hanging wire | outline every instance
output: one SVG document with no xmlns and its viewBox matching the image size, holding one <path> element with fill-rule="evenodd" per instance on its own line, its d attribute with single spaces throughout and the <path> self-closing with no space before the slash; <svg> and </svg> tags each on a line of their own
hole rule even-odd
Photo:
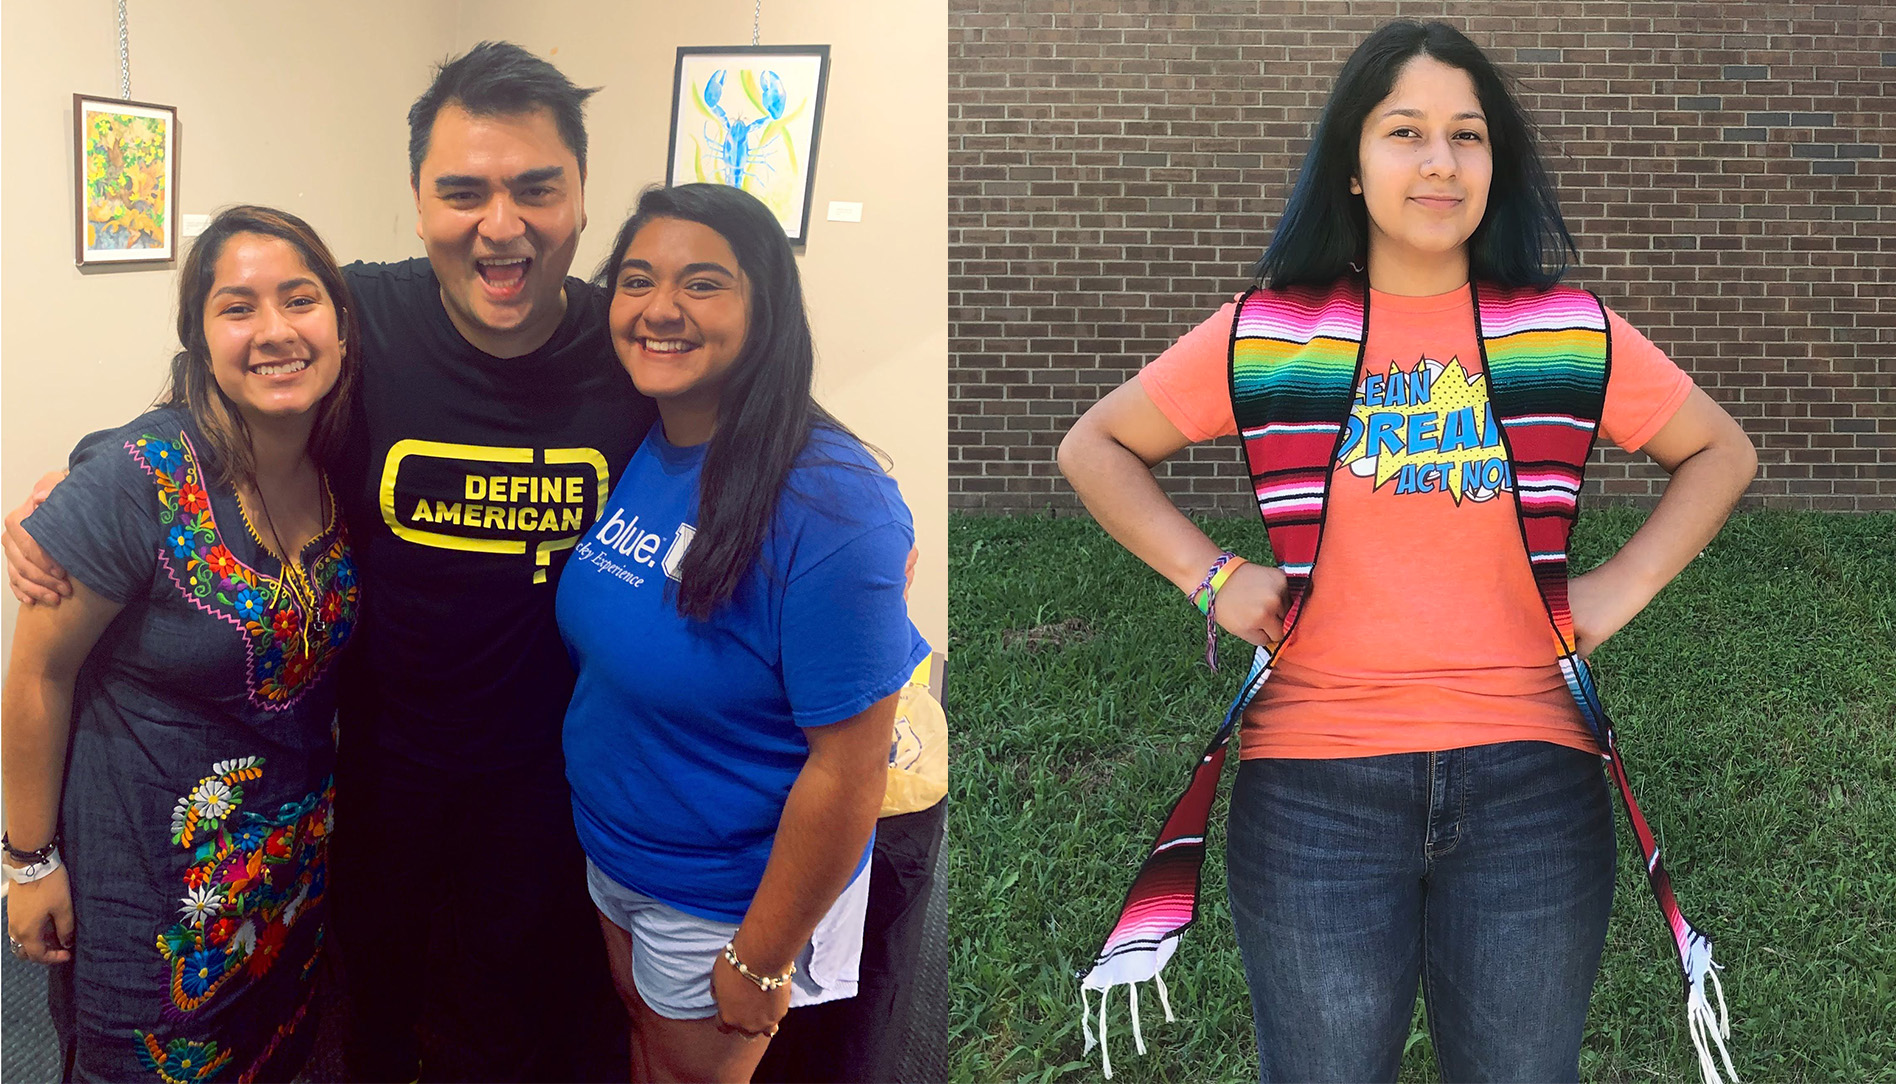
<svg viewBox="0 0 1896 1084">
<path fill-rule="evenodd" d="M 753 15 L 753 34 L 751 43 L 753 47 L 759 45 L 760 35 L 761 0 L 755 0 Z M 120 0 L 122 9 L 124 0 Z"/>
<path fill-rule="evenodd" d="M 119 98 L 131 101 L 131 30 L 125 26 L 125 0 L 119 0 Z"/>
</svg>

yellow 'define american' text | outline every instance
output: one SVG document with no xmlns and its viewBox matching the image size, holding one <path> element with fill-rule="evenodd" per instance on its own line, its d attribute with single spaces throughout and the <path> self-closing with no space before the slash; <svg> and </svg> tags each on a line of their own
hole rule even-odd
<svg viewBox="0 0 1896 1084">
<path fill-rule="evenodd" d="M 380 509 L 384 522 L 397 537 L 418 545 L 483 553 L 532 555 L 533 582 L 545 582 L 552 552 L 572 547 L 583 528 L 589 503 L 595 516 L 602 512 L 610 487 L 608 465 L 602 453 L 592 448 L 544 448 L 465 445 L 406 438 L 392 446 L 384 461 L 379 487 Z M 461 501 L 414 497 L 412 510 L 405 499 L 398 507 L 396 493 L 404 462 L 418 459 L 456 460 L 481 466 L 462 468 Z M 479 537 L 464 533 L 471 530 L 521 532 L 545 535 L 529 548 L 527 538 Z M 557 469 L 562 467 L 580 467 L 578 476 Z"/>
<path fill-rule="evenodd" d="M 415 523 L 455 524 L 476 529 L 573 532 L 581 528 L 587 495 L 584 479 L 577 476 L 554 476 L 467 473 L 463 480 L 463 494 L 467 503 L 420 499 L 410 518 Z"/>
</svg>

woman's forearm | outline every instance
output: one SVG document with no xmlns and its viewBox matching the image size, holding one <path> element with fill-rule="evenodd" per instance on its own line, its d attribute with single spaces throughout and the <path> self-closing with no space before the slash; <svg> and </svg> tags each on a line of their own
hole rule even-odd
<svg viewBox="0 0 1896 1084">
<path fill-rule="evenodd" d="M 14 847 L 24 850 L 35 849 L 52 841 L 56 832 L 66 750 L 69 741 L 73 680 L 43 673 L 26 673 L 17 654 L 7 680 L 3 700 L 5 727 L 0 732 L 0 769 L 3 773 L 6 831 Z"/>
<path fill-rule="evenodd" d="M 871 709 L 881 718 L 880 733 L 874 735 L 875 756 L 853 755 L 851 749 L 823 752 L 816 746 L 792 787 L 781 816 L 773 847 L 761 882 L 734 940 L 737 956 L 756 974 L 782 974 L 796 958 L 821 920 L 849 883 L 874 828 L 887 785 L 887 747 L 893 729 L 894 697 Z"/>
</svg>

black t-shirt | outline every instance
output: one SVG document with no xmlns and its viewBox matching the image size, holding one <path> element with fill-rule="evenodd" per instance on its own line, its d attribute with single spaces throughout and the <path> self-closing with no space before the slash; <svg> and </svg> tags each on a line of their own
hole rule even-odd
<svg viewBox="0 0 1896 1084">
<path fill-rule="evenodd" d="M 566 280 L 567 311 L 559 328 L 541 348 L 520 358 L 498 359 L 471 346 L 448 319 L 430 263 L 415 259 L 393 264 L 352 264 L 344 269 L 362 326 L 364 358 L 351 445 L 336 485 L 354 538 L 363 591 L 363 617 L 343 684 L 343 742 L 372 744 L 437 767 L 496 768 L 556 752 L 574 674 L 555 626 L 553 604 L 558 576 L 578 536 L 593 523 L 615 480 L 657 415 L 653 402 L 636 391 L 612 350 L 606 317 L 608 294 L 573 277 Z"/>
</svg>

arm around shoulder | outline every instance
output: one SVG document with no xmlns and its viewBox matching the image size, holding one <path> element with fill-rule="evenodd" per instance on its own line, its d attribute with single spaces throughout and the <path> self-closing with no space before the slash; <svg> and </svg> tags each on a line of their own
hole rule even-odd
<svg viewBox="0 0 1896 1084">
<path fill-rule="evenodd" d="M 86 493 L 82 503 L 97 493 L 102 478 L 116 474 L 124 465 L 112 461 L 119 453 L 112 438 L 120 433 L 120 429 L 104 429 L 87 434 L 76 444 L 69 457 L 69 470 L 50 471 L 37 480 L 28 498 L 6 515 L 0 538 L 0 552 L 4 552 L 10 590 L 22 604 L 56 606 L 72 593 L 70 576 L 24 525 L 76 471 L 81 475 L 76 487 L 59 489 L 61 503 L 74 492 Z M 103 579 L 94 579 L 94 586 L 102 589 L 108 586 Z"/>
<path fill-rule="evenodd" d="M 4 551 L 10 590 L 23 605 L 57 606 L 61 600 L 72 593 L 71 582 L 64 569 L 51 559 L 22 526 L 22 522 L 35 512 L 68 473 L 63 470 L 46 473 L 36 482 L 27 500 L 6 515 L 4 525 L 4 534 L 0 536 L 0 550 Z"/>
</svg>

